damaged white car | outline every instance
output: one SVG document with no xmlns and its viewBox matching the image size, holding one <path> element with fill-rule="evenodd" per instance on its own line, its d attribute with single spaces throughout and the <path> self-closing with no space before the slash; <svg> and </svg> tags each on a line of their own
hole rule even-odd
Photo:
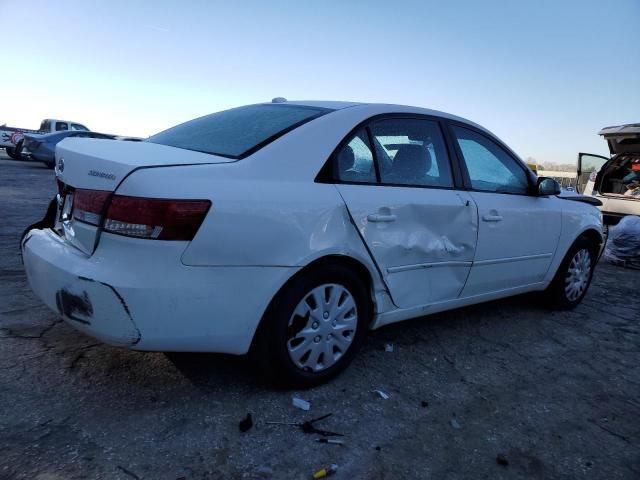
<svg viewBox="0 0 640 480">
<path fill-rule="evenodd" d="M 558 307 L 569 308 L 579 303 L 587 291 L 603 241 L 601 215 L 587 196 L 558 197 L 559 185 L 552 179 L 538 179 L 509 148 L 487 130 L 469 121 L 441 112 L 404 106 L 334 102 L 292 102 L 280 101 L 241 107 L 198 118 L 136 143 L 89 139 L 66 139 L 57 145 L 56 170 L 59 194 L 44 220 L 27 231 L 22 240 L 23 259 L 30 285 L 38 296 L 72 326 L 107 343 L 138 350 L 257 353 L 266 369 L 290 383 L 309 386 L 332 377 L 350 362 L 369 329 L 423 315 L 531 291 L 545 290 Z"/>
</svg>

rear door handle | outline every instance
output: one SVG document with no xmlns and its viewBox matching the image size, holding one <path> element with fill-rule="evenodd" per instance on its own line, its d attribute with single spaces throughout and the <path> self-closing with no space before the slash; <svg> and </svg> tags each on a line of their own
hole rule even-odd
<svg viewBox="0 0 640 480">
<path fill-rule="evenodd" d="M 366 219 L 370 222 L 392 222 L 396 220 L 397 216 L 393 214 L 369 214 Z"/>
<path fill-rule="evenodd" d="M 498 222 L 503 220 L 503 217 L 500 215 L 484 215 L 483 218 L 484 221 L 489 222 Z"/>
</svg>

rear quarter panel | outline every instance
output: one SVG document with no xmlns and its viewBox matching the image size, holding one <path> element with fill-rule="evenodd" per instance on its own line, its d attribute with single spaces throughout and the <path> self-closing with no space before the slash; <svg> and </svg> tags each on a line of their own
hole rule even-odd
<svg viewBox="0 0 640 480">
<path fill-rule="evenodd" d="M 141 169 L 130 175 L 117 190 L 117 194 L 161 198 L 210 199 L 212 206 L 197 234 L 182 255 L 182 262 L 187 266 L 304 266 L 317 259 L 329 255 L 345 255 L 364 263 L 375 280 L 377 272 L 348 214 L 346 207 L 335 186 L 307 181 L 261 179 L 254 176 L 249 162 L 241 161 L 233 164 L 225 164 Z"/>
</svg>

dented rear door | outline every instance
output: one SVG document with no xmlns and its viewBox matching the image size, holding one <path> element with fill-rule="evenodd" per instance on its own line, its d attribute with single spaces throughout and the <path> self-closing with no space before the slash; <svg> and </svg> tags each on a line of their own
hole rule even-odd
<svg viewBox="0 0 640 480">
<path fill-rule="evenodd" d="M 478 227 L 476 206 L 467 192 L 448 189 L 399 187 L 395 186 L 338 184 L 338 188 L 361 235 L 382 273 L 395 303 L 399 308 L 409 308 L 457 298 L 463 289 L 474 258 Z"/>
</svg>

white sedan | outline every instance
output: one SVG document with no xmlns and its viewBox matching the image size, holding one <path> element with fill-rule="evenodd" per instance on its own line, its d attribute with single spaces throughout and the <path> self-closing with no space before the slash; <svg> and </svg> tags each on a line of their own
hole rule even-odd
<svg viewBox="0 0 640 480">
<path fill-rule="evenodd" d="M 267 371 L 292 385 L 313 385 L 334 376 L 350 362 L 369 329 L 423 315 L 531 291 L 544 291 L 559 308 L 577 306 L 587 291 L 603 241 L 601 216 L 589 199 L 576 195 L 561 199 L 558 184 L 552 179 L 538 179 L 504 143 L 480 126 L 459 117 L 427 109 L 393 105 L 334 102 L 291 102 L 282 100 L 232 109 L 189 121 L 137 143 L 90 139 L 66 139 L 57 145 L 55 171 L 60 192 L 44 220 L 26 232 L 21 244 L 26 272 L 33 291 L 72 326 L 107 343 L 138 350 L 256 353 Z"/>
</svg>

